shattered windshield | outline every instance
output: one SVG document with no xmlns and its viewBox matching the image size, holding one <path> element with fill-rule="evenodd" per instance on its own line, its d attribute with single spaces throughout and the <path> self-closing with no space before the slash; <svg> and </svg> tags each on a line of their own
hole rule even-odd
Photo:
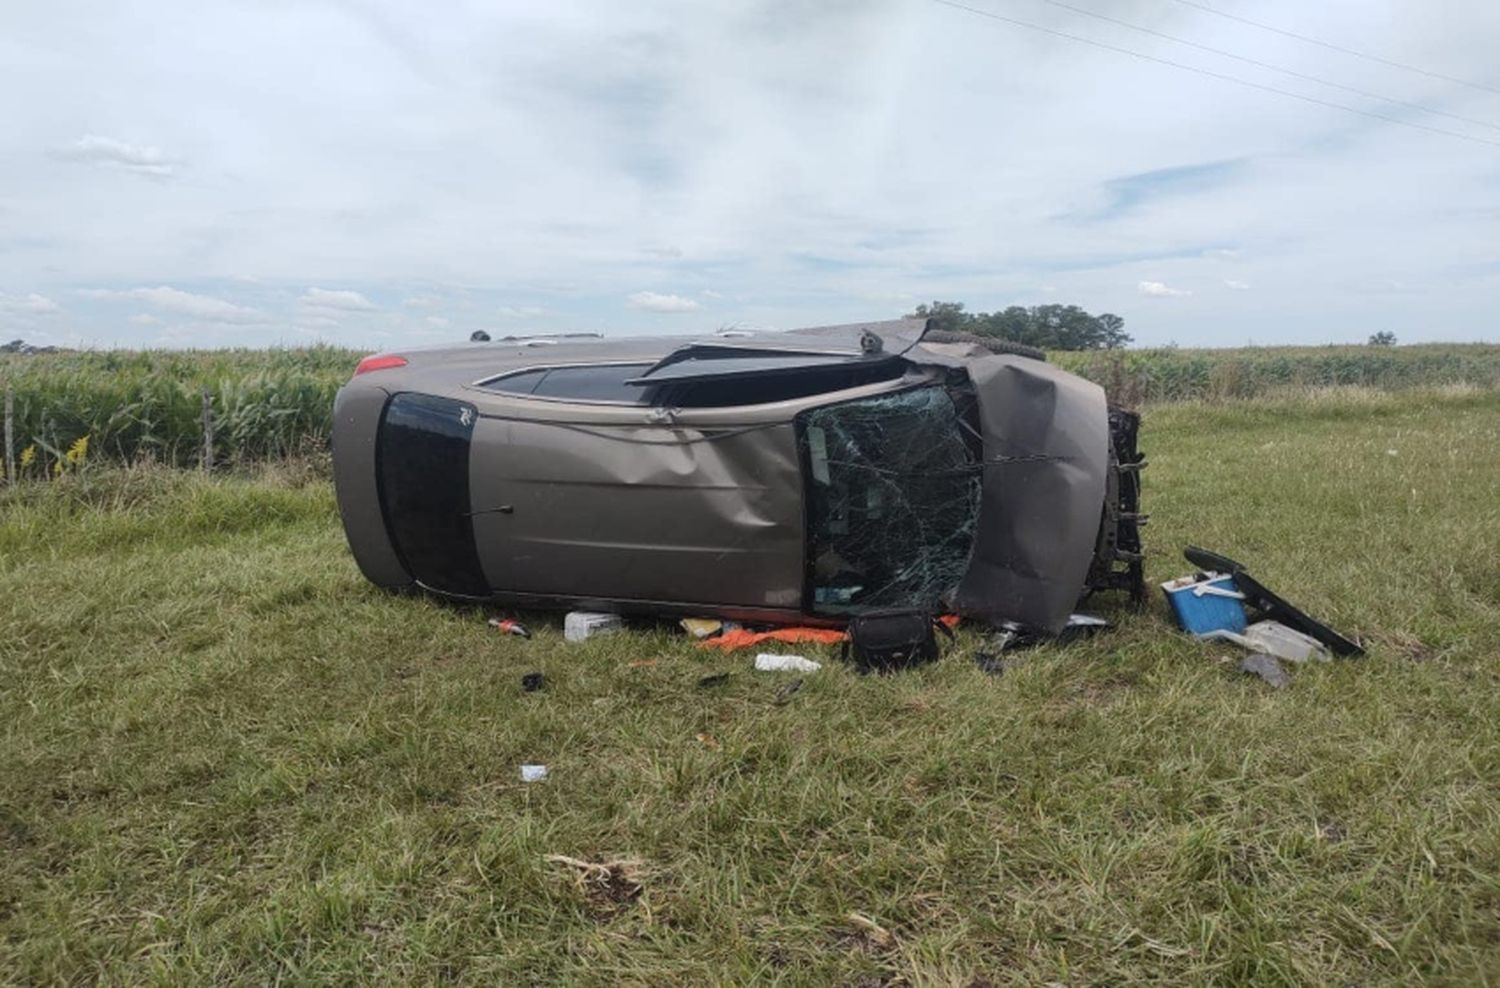
<svg viewBox="0 0 1500 988">
<path fill-rule="evenodd" d="M 826 614 L 886 607 L 939 607 L 957 586 L 968 566 L 979 513 L 981 482 L 979 457 L 964 436 L 961 413 L 946 388 L 936 386 L 816 408 L 799 416 L 799 443 L 806 473 L 809 555 L 813 610 Z"/>
</svg>

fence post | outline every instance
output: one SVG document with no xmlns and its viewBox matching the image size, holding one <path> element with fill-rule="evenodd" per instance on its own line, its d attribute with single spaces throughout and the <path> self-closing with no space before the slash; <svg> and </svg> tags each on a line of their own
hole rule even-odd
<svg viewBox="0 0 1500 988">
<path fill-rule="evenodd" d="M 11 486 L 16 482 L 16 468 L 14 448 L 14 395 L 11 386 L 7 384 L 4 397 L 4 463 L 6 483 Z"/>
<path fill-rule="evenodd" d="M 214 465 L 214 425 L 212 407 L 212 395 L 209 389 L 205 386 L 202 391 L 202 419 L 203 445 L 200 461 L 201 469 L 205 472 L 211 472 Z"/>
</svg>

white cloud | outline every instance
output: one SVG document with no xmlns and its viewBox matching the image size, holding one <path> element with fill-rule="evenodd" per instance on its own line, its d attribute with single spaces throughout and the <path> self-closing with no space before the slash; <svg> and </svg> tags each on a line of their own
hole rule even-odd
<svg viewBox="0 0 1500 988">
<path fill-rule="evenodd" d="M 1223 283 L 1227 287 L 1233 290 L 1240 291 L 1245 291 L 1249 290 L 1251 286 L 1248 282 L 1231 279 L 1225 279 Z"/>
<path fill-rule="evenodd" d="M 89 3 L 84 31 L 74 4 L 1 3 L 0 254 L 7 289 L 65 300 L 67 329 L 90 343 L 145 343 L 156 334 L 126 321 L 141 310 L 196 328 L 195 345 L 271 343 L 301 315 L 345 316 L 337 340 L 358 347 L 378 329 L 416 337 L 430 313 L 458 325 L 532 327 L 529 314 L 501 318 L 500 306 L 547 305 L 546 328 L 629 333 L 713 323 L 788 327 L 896 316 L 918 301 L 959 300 L 978 312 L 1049 300 L 1122 315 L 1141 345 L 1360 339 L 1377 323 L 1407 340 L 1495 337 L 1496 149 L 1322 108 L 1029 32 L 938 3 L 611 3 L 422 5 L 376 2 L 211 4 L 156 0 L 147 18 L 131 4 Z M 1321 38 L 1358 34 L 1361 46 L 1469 79 L 1492 76 L 1500 3 L 1450 0 L 1445 18 L 1420 17 L 1420 5 L 1381 0 L 1367 17 L 1362 5 L 1263 0 L 1257 16 Z M 85 305 L 72 292 L 86 286 L 174 285 L 266 314 L 263 328 L 208 328 L 145 304 Z M 1275 291 L 1283 320 L 1241 304 L 1205 321 L 1190 298 L 1138 294 L 1139 279 L 1224 297 L 1226 277 Z M 1229 29 L 1218 16 L 1180 4 L 1152 5 L 1152 24 L 1175 35 L 1213 40 Z M 1262 32 L 1235 42 L 1256 60 L 1301 67 L 1309 55 L 1294 39 Z M 297 304 L 308 285 L 356 290 L 380 311 Z M 701 306 L 674 320 L 626 299 L 650 285 Z M 1428 96 L 1446 111 L 1484 117 L 1481 96 L 1448 89 Z M 921 53 L 938 50 L 952 71 L 921 73 Z M 1066 28 L 1064 13 L 1036 8 L 1037 22 Z M 1367 290 L 1388 277 L 1407 282 L 1406 293 Z M 959 154 L 924 153 L 964 133 Z"/>
<path fill-rule="evenodd" d="M 547 311 L 541 306 L 511 306 L 507 305 L 499 308 L 498 312 L 503 318 L 520 319 L 529 319 L 541 317 Z"/>
<path fill-rule="evenodd" d="M 346 290 L 329 290 L 311 286 L 298 300 L 301 305 L 311 308 L 330 309 L 348 312 L 362 312 L 375 311 L 378 307 L 358 291 Z"/>
<path fill-rule="evenodd" d="M 0 293 L 0 310 L 16 314 L 33 315 L 52 315 L 60 312 L 61 308 L 56 302 L 45 296 L 35 293 L 31 293 L 23 297 L 11 297 Z"/>
<path fill-rule="evenodd" d="M 425 322 L 428 326 L 436 328 L 447 328 L 450 324 L 449 319 L 439 316 L 427 316 Z"/>
<path fill-rule="evenodd" d="M 129 322 L 133 325 L 147 327 L 161 325 L 163 320 L 148 313 L 139 313 L 129 317 Z"/>
<path fill-rule="evenodd" d="M 684 313 L 698 310 L 701 306 L 697 301 L 675 294 L 662 294 L 650 291 L 638 291 L 628 297 L 627 303 L 630 308 L 657 313 Z"/>
<path fill-rule="evenodd" d="M 181 163 L 180 159 L 165 153 L 156 147 L 137 145 L 107 137 L 89 134 L 54 152 L 56 156 L 68 160 L 102 165 L 154 177 L 171 177 Z"/>
<path fill-rule="evenodd" d="M 725 297 L 720 293 L 711 289 L 703 289 L 700 294 L 705 298 L 717 300 Z"/>
<path fill-rule="evenodd" d="M 237 305 L 216 297 L 186 292 L 167 286 L 139 287 L 127 290 L 85 289 L 80 294 L 96 298 L 126 298 L 142 301 L 155 308 L 206 322 L 233 324 L 249 324 L 266 322 L 266 316 L 257 310 Z"/>
<path fill-rule="evenodd" d="M 1155 281 L 1140 281 L 1137 286 L 1138 293 L 1143 296 L 1157 298 L 1180 297 L 1190 296 L 1192 292 L 1188 290 L 1174 289 L 1161 282 Z"/>
</svg>

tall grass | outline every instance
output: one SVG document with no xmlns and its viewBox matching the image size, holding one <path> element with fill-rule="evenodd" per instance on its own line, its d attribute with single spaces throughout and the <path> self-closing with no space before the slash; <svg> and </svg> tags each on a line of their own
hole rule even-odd
<svg viewBox="0 0 1500 988">
<path fill-rule="evenodd" d="M 1128 404 L 1176 401 L 1210 401 L 1255 398 L 1284 392 L 1350 386 L 1389 390 L 1461 384 L 1485 388 L 1500 388 L 1500 346 L 1489 344 L 1436 344 L 1398 347 L 1343 346 L 1246 348 L 1217 350 L 1155 349 L 1053 353 L 1048 358 L 1063 368 L 1102 384 L 1116 399 Z"/>
<path fill-rule="evenodd" d="M 333 399 L 361 354 L 328 346 L 303 349 L 204 351 L 119 351 L 0 356 L 0 388 L 9 385 L 16 394 L 16 451 L 33 448 L 32 474 L 48 473 L 74 441 L 88 435 L 90 456 L 128 462 L 147 460 L 183 465 L 195 462 L 202 448 L 202 391 L 212 392 L 217 463 L 277 458 L 327 439 Z M 1297 390 L 1354 385 L 1380 390 L 1459 384 L 1500 389 L 1500 345 L 1469 344 L 1396 347 L 1255 348 L 1228 350 L 1163 349 L 1050 354 L 1055 364 L 1103 384 L 1115 400 L 1128 404 L 1244 399 Z"/>
</svg>

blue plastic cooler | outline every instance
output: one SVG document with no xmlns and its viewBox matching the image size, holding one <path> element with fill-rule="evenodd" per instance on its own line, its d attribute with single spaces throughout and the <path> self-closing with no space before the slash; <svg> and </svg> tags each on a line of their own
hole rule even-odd
<svg viewBox="0 0 1500 988">
<path fill-rule="evenodd" d="M 1247 618 L 1243 603 L 1243 595 L 1239 592 L 1232 576 L 1210 573 L 1199 579 L 1193 576 L 1185 577 L 1162 584 L 1162 588 L 1180 626 L 1190 634 L 1201 635 L 1220 630 L 1242 633 L 1247 627 Z"/>
</svg>

